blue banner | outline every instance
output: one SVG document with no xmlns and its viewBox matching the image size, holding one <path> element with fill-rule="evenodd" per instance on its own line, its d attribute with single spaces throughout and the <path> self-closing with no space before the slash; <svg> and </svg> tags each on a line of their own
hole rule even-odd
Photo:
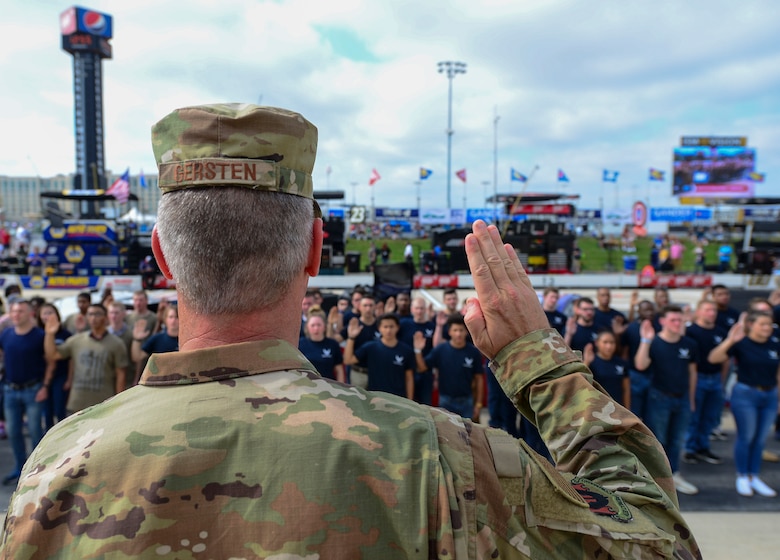
<svg viewBox="0 0 780 560">
<path fill-rule="evenodd" d="M 650 208 L 650 221 L 673 222 L 690 222 L 698 220 L 710 220 L 713 212 L 709 209 L 699 209 L 687 207 L 669 207 L 665 208 Z"/>
<path fill-rule="evenodd" d="M 389 219 L 400 220 L 417 219 L 419 216 L 419 211 L 415 208 L 395 209 L 397 208 L 376 208 L 375 213 L 376 219 L 380 219 L 389 220 Z"/>
<path fill-rule="evenodd" d="M 503 208 L 499 208 L 495 209 L 491 208 L 468 208 L 466 214 L 466 223 L 472 223 L 479 219 L 481 219 L 489 223 L 494 223 L 496 219 L 500 220 L 504 220 L 506 216 Z"/>
<path fill-rule="evenodd" d="M 101 277 L 95 276 L 77 276 L 50 276 L 46 277 L 38 276 L 20 276 L 23 287 L 29 289 L 41 289 L 52 288 L 82 290 L 97 289 L 98 283 Z"/>
</svg>

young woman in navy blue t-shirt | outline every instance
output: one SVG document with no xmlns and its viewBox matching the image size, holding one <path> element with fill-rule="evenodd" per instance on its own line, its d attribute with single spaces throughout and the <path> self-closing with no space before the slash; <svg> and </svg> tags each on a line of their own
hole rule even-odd
<svg viewBox="0 0 780 560">
<path fill-rule="evenodd" d="M 732 356 L 736 359 L 738 370 L 737 382 L 732 391 L 730 404 L 737 428 L 737 436 L 735 444 L 735 460 L 737 471 L 736 489 L 740 495 L 751 496 L 755 493 L 768 497 L 775 497 L 777 493 L 759 478 L 760 468 L 765 441 L 773 424 L 778 407 L 778 379 L 780 375 L 780 342 L 773 338 L 773 319 L 771 313 L 763 311 L 751 311 L 744 319 L 740 319 L 730 330 L 727 339 L 711 351 L 708 358 L 711 363 L 722 363 Z"/>
</svg>

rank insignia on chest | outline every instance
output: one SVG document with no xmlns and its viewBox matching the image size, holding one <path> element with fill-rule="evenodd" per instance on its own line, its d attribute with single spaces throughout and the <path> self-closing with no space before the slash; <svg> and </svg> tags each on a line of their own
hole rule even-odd
<svg viewBox="0 0 780 560">
<path fill-rule="evenodd" d="M 571 481 L 573 488 L 586 502 L 591 512 L 597 515 L 607 516 L 617 521 L 627 523 L 633 520 L 633 516 L 623 499 L 612 492 L 589 480 L 579 477 L 574 477 Z"/>
</svg>

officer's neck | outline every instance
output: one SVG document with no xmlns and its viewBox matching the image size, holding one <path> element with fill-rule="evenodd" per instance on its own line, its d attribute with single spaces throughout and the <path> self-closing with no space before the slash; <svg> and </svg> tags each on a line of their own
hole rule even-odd
<svg viewBox="0 0 780 560">
<path fill-rule="evenodd" d="M 180 294 L 178 303 L 179 315 L 179 350 L 187 351 L 239 343 L 263 340 L 278 339 L 285 340 L 297 348 L 300 331 L 300 302 L 306 287 L 305 282 L 299 286 L 292 288 L 276 303 L 263 309 L 249 310 L 236 314 L 204 315 L 195 313 L 191 305 Z"/>
</svg>

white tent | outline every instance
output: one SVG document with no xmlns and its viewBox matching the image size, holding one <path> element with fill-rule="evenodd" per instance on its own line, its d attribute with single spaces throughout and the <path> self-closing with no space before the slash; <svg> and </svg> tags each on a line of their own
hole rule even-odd
<svg viewBox="0 0 780 560">
<path fill-rule="evenodd" d="M 135 207 L 133 207 L 125 214 L 118 219 L 119 222 L 126 222 L 143 223 L 154 224 L 157 218 L 155 214 L 146 214 L 142 213 Z"/>
</svg>

